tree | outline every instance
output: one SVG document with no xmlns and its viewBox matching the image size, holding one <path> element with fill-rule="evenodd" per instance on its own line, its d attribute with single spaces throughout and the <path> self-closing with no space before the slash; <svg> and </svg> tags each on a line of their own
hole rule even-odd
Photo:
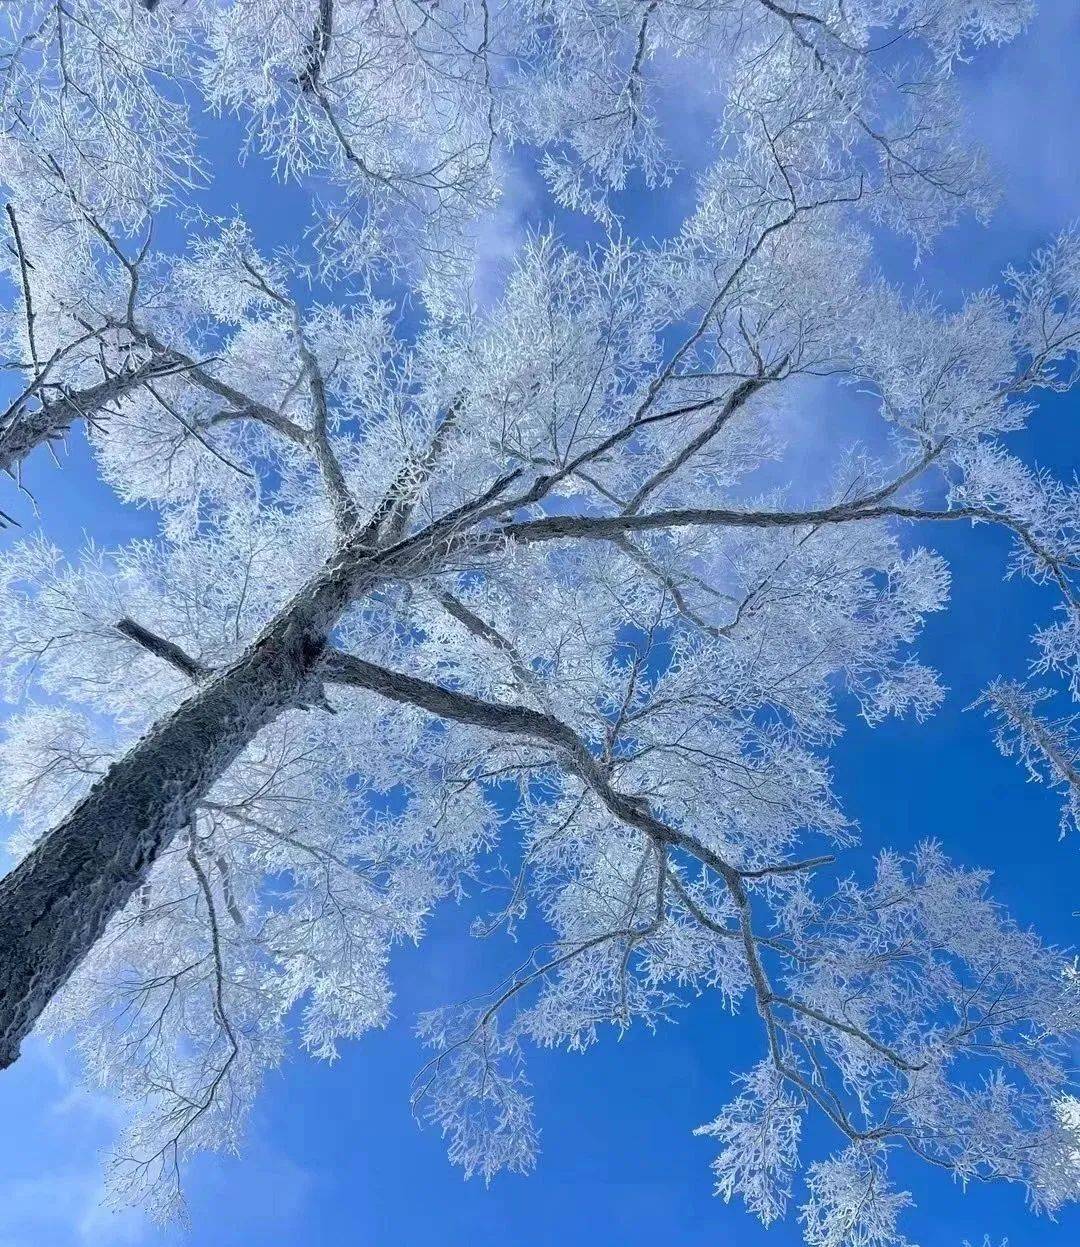
<svg viewBox="0 0 1080 1247">
<path fill-rule="evenodd" d="M 467 1173 L 529 1168 L 536 1153 L 523 1044 L 590 1045 L 604 1027 L 659 1022 L 684 994 L 704 988 L 757 1007 L 763 1046 L 736 1099 L 702 1130 L 718 1139 L 717 1188 L 769 1223 L 791 1200 L 803 1116 L 814 1108 L 836 1129 L 841 1151 L 808 1167 L 802 1221 L 810 1244 L 895 1243 L 906 1195 L 888 1186 L 887 1157 L 899 1145 L 961 1177 L 1015 1180 L 1047 1211 L 1077 1196 L 1076 1135 L 1065 1097 L 1080 1002 L 1072 964 L 1011 922 L 987 897 L 987 876 L 954 868 L 935 844 L 837 880 L 832 849 L 854 839 L 829 783 L 828 752 L 852 703 L 867 721 L 933 712 L 943 691 L 913 652 L 923 618 L 947 601 L 947 567 L 909 533 L 938 523 L 1000 525 L 1016 538 L 1015 571 L 1057 585 L 1068 620 L 1076 610 L 1077 496 L 1008 455 L 998 437 L 1024 423 L 1036 391 L 1069 385 L 1080 331 L 1078 239 L 1070 233 L 951 315 L 875 277 L 866 215 L 926 241 L 963 206 L 984 204 L 982 172 L 954 128 L 947 87 L 953 59 L 972 42 L 1014 34 L 1027 9 L 1007 2 L 784 8 L 770 3 L 372 9 L 357 4 L 86 6 L 71 1 L 45 12 L 12 53 L 11 351 L 26 379 L 2 431 L 10 465 L 66 423 L 85 418 L 102 472 L 121 497 L 161 508 L 160 538 L 67 562 L 45 539 L 22 541 L 5 560 L 0 622 L 18 714 L 4 744 L 3 795 L 22 824 L 21 861 L 0 885 L 0 1060 L 9 1065 L 33 1026 L 76 1031 L 94 1073 L 145 1108 L 122 1146 L 117 1182 L 169 1210 L 179 1162 L 195 1148 L 234 1146 L 263 1071 L 282 1059 L 296 1005 L 302 1046 L 320 1057 L 387 1017 L 389 951 L 487 862 L 497 837 L 513 861 L 508 900 L 491 930 L 540 914 L 551 936 L 480 1005 L 422 1019 L 434 1055 L 415 1085 L 416 1110 L 441 1126 Z M 163 204 L 183 192 L 190 131 L 177 110 L 160 142 L 142 125 L 181 77 L 250 116 L 253 140 L 294 172 L 320 165 L 335 188 L 305 251 L 262 255 L 243 221 L 195 218 L 181 255 L 156 254 L 122 171 L 88 158 L 108 126 L 134 126 Z M 618 192 L 632 169 L 665 177 L 651 63 L 692 44 L 703 69 L 723 71 L 724 127 L 691 214 L 675 238 L 646 247 L 618 229 Z M 487 308 L 468 296 L 472 219 L 498 181 L 503 143 L 528 140 L 562 207 L 593 212 L 604 240 L 589 252 L 543 233 L 521 250 L 502 298 Z M 762 477 L 777 452 L 770 414 L 824 376 L 871 391 L 892 446 L 877 458 L 853 445 L 835 479 L 780 491 Z M 137 46 L 142 69 L 115 99 L 79 90 L 90 53 L 125 67 Z M 915 60 L 912 75 L 874 34 L 889 21 Z M 419 323 L 402 318 L 390 273 L 423 302 Z"/>
<path fill-rule="evenodd" d="M 39 0 L 10 9 L 8 48 L 0 60 L 7 181 L 48 240 L 48 256 L 24 247 L 13 210 L 8 213 L 30 340 L 50 322 L 48 299 L 61 320 L 49 353 L 17 334 L 12 355 L 28 366 L 28 383 L 0 420 L 0 467 L 11 473 L 32 449 L 63 434 L 74 419 L 99 418 L 143 378 L 118 369 L 111 332 L 128 319 L 100 288 L 88 306 L 86 250 L 102 245 L 127 267 L 107 230 L 138 231 L 155 209 L 184 200 L 212 175 L 189 116 L 193 105 L 246 118 L 248 148 L 268 155 L 286 179 L 318 174 L 330 192 L 315 202 L 315 262 L 323 276 L 351 276 L 376 264 L 409 267 L 433 313 L 454 305 L 473 265 L 470 228 L 498 200 L 506 143 L 539 149 L 538 167 L 557 203 L 612 221 L 609 197 L 635 173 L 656 189 L 672 175 L 659 130 L 665 67 L 674 56 L 714 85 L 714 106 L 725 122 L 715 148 L 747 140 L 758 153 L 736 176 L 763 180 L 756 211 L 795 204 L 798 213 L 846 198 L 925 243 L 964 207 L 984 211 L 993 197 L 978 155 L 957 131 L 949 77 L 962 45 L 1014 37 L 1029 14 L 1027 0 L 976 0 L 971 5 L 868 3 L 814 13 L 757 0 L 725 0 L 697 7 L 576 0 L 542 9 L 465 0 L 433 10 L 425 0 L 387 7 L 350 0 L 295 0 L 223 5 L 214 0 L 146 4 L 139 0 Z M 754 197 L 745 186 L 728 245 L 755 231 Z M 877 46 L 872 31 L 899 19 L 894 40 Z M 50 266 L 33 297 L 28 283 L 36 263 Z M 108 374 L 85 387 L 74 380 L 85 369 Z M 722 164 L 712 194 L 724 194 Z"/>
</svg>

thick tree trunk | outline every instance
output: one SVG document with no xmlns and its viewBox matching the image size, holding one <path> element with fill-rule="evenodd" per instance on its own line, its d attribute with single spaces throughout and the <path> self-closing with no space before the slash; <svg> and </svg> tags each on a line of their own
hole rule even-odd
<svg viewBox="0 0 1080 1247">
<path fill-rule="evenodd" d="M 189 700 L 156 726 L 107 772 L 83 799 L 0 884 L 0 1069 L 11 1064 L 39 1015 L 142 882 L 161 851 L 190 817 L 194 806 L 258 732 L 289 707 L 302 706 L 315 692 L 324 641 L 345 606 L 375 583 L 374 562 L 346 549 L 301 591 L 234 665 L 207 679 Z"/>
</svg>

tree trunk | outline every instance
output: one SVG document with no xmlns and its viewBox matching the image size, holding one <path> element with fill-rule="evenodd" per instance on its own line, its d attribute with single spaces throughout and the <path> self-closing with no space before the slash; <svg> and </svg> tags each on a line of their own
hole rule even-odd
<svg viewBox="0 0 1080 1247">
<path fill-rule="evenodd" d="M 0 1069 L 11 1064 L 38 1017 L 146 877 L 155 860 L 190 817 L 195 806 L 256 734 L 286 709 L 303 705 L 317 689 L 318 670 L 326 637 L 348 602 L 370 590 L 376 579 L 376 559 L 364 559 L 362 550 L 345 547 L 278 615 L 236 663 L 204 682 L 189 700 L 159 723 L 102 777 L 69 815 L 0 883 Z"/>
</svg>

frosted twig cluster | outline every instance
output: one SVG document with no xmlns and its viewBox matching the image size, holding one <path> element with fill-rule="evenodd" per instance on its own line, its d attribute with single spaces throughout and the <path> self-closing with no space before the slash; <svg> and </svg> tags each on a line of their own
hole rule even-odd
<svg viewBox="0 0 1080 1247">
<path fill-rule="evenodd" d="M 711 1123 L 718 1192 L 771 1223 L 795 1196 L 812 1247 L 899 1245 L 906 1194 L 889 1185 L 888 1157 L 900 1147 L 961 1178 L 1020 1182 L 1036 1208 L 1054 1212 L 1080 1191 L 1077 1128 L 1068 1093 L 1080 1001 L 1073 965 L 992 904 L 986 875 L 954 867 L 938 845 L 839 866 L 855 836 L 832 789 L 828 753 L 853 709 L 868 723 L 935 712 L 944 690 L 916 650 L 923 619 L 947 605 L 948 568 L 930 546 L 937 525 L 1000 528 L 1014 544 L 1009 572 L 1052 586 L 1061 615 L 1036 635 L 1044 675 L 1080 671 L 1080 510 L 1076 491 L 1017 460 L 1001 438 L 1024 424 L 1039 393 L 1072 384 L 1080 339 L 1080 237 L 1063 236 L 953 313 L 892 288 L 874 272 L 867 222 L 904 230 L 919 243 L 990 197 L 980 161 L 960 132 L 949 81 L 958 55 L 1021 30 L 1028 6 L 1013 0 L 757 0 L 370 4 L 365 0 L 60 0 L 16 6 L 0 62 L 11 306 L 4 346 L 20 383 L 0 423 L 0 465 L 11 472 L 74 426 L 84 428 L 103 478 L 122 499 L 159 508 L 159 536 L 68 560 L 42 536 L 16 541 L 1 562 L 0 628 L 11 700 L 0 791 L 19 823 L 18 864 L 0 884 L 0 1063 L 10 1065 L 31 1028 L 75 1032 L 93 1075 L 140 1107 L 116 1158 L 116 1187 L 170 1213 L 191 1151 L 239 1146 L 247 1109 L 294 1036 L 317 1058 L 389 1018 L 391 950 L 422 935 L 433 907 L 504 864 L 507 902 L 476 929 L 542 932 L 503 983 L 420 1021 L 433 1054 L 413 1086 L 417 1114 L 438 1124 L 467 1173 L 531 1168 L 538 1142 L 524 1060 L 529 1045 L 589 1046 L 607 1029 L 658 1025 L 700 991 L 756 1010 L 761 1045 Z M 266 255 L 245 221 L 180 214 L 212 171 L 188 117 L 196 100 L 243 117 L 249 146 L 289 177 L 318 176 L 325 193 L 296 248 Z M 634 178 L 659 190 L 677 173 L 664 145 L 665 90 L 685 71 L 706 82 L 717 135 L 682 227 L 646 246 L 622 228 L 619 198 Z M 528 161 L 564 214 L 589 213 L 600 242 L 589 251 L 562 243 L 554 226 L 519 248 L 499 299 L 473 298 L 477 243 L 514 161 Z M 776 487 L 779 413 L 830 400 L 854 385 L 887 435 L 878 454 L 850 445 L 831 479 Z M 1037 691 L 999 680 L 985 694 L 1004 748 L 1062 791 L 1075 822 L 1079 771 L 1072 720 L 1046 716 Z M 155 247 L 149 214 L 187 222 L 187 243 L 176 255 Z M 800 1150 L 807 1113 L 827 1121 L 837 1148 L 824 1157 Z"/>
</svg>

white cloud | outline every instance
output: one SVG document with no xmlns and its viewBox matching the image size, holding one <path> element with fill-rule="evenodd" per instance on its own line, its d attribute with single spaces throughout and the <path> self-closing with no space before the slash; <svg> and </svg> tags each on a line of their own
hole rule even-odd
<svg viewBox="0 0 1080 1247">
<path fill-rule="evenodd" d="M 20 1136 L 17 1154 L 12 1135 L 6 1144 L 25 1167 L 42 1160 L 39 1172 L 0 1179 L 0 1247 L 134 1247 L 163 1241 L 142 1213 L 129 1209 L 114 1211 L 106 1207 L 102 1151 L 111 1142 L 123 1120 L 124 1109 L 111 1097 L 81 1085 L 75 1059 L 66 1045 L 31 1039 L 8 1078 L 21 1082 L 20 1093 L 31 1092 L 36 1112 Z"/>
<path fill-rule="evenodd" d="M 1002 212 L 1024 228 L 1055 232 L 1076 215 L 1080 199 L 1080 163 L 1075 160 L 1075 129 L 1080 111 L 1080 75 L 1076 71 L 1076 56 L 1080 41 L 1080 12 L 1074 0 L 1039 0 L 1036 18 L 1028 32 L 996 54 L 984 54 L 975 59 L 972 70 L 966 77 L 964 93 L 974 135 L 987 148 L 1004 191 Z"/>
<path fill-rule="evenodd" d="M 528 233 L 530 215 L 545 191 L 535 171 L 521 161 L 516 161 L 511 157 L 504 157 L 506 165 L 501 181 L 503 191 L 497 210 L 481 217 L 469 234 L 477 251 L 472 293 L 481 307 L 491 306 L 502 294 L 513 263 Z"/>
<path fill-rule="evenodd" d="M 99 1170 L 63 1169 L 36 1177 L 4 1182 L 0 1187 L 0 1244 L 17 1244 L 21 1247 L 37 1244 L 59 1247 L 136 1247 L 151 1242 L 151 1227 L 142 1215 L 129 1209 L 114 1212 L 104 1206 L 104 1188 Z"/>
</svg>

